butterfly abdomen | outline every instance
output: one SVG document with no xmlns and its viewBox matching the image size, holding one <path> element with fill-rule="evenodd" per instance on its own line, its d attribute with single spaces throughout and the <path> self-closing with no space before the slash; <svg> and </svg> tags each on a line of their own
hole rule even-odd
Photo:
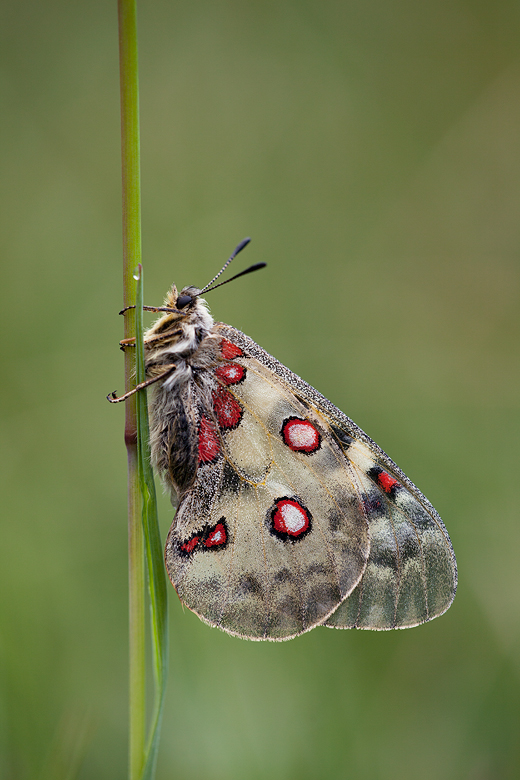
<svg viewBox="0 0 520 780">
<path fill-rule="evenodd" d="M 197 463 L 197 442 L 194 434 L 195 422 L 189 401 L 191 388 L 188 384 L 183 387 L 180 392 L 167 392 L 162 389 L 157 392 L 150 410 L 150 440 L 153 462 L 159 473 L 177 493 L 187 488 L 194 481 Z"/>
</svg>

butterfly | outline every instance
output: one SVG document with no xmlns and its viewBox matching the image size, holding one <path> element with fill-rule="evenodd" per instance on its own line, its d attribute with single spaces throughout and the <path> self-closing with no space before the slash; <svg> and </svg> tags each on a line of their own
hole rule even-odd
<svg viewBox="0 0 520 780">
<path fill-rule="evenodd" d="M 288 640 L 318 626 L 383 630 L 416 626 L 444 613 L 454 599 L 458 573 L 452 545 L 444 524 L 432 505 L 386 454 L 354 422 L 317 391 L 233 326 L 213 321 L 202 295 L 250 239 L 240 243 L 222 270 L 206 288 L 186 287 L 179 292 L 172 285 L 159 318 L 145 334 L 146 385 L 156 384 L 150 406 L 150 440 L 153 464 L 169 490 L 177 510 L 165 544 L 165 568 L 182 602 L 207 623 L 236 636 L 253 640 Z"/>
</svg>

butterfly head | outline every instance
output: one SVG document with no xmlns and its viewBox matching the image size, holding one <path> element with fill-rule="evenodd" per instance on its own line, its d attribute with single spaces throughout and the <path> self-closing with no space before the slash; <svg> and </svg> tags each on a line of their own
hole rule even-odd
<svg viewBox="0 0 520 780">
<path fill-rule="evenodd" d="M 164 304 L 164 308 L 169 310 L 159 318 L 145 334 L 145 345 L 148 350 L 157 348 L 170 350 L 176 345 L 188 342 L 191 346 L 210 330 L 213 325 L 213 320 L 208 310 L 206 301 L 199 297 L 200 289 L 192 286 L 184 287 L 179 294 L 174 284 L 168 292 Z"/>
<path fill-rule="evenodd" d="M 175 320 L 180 320 L 187 316 L 191 312 L 200 292 L 198 288 L 191 286 L 183 288 L 179 293 L 174 283 L 168 292 L 164 301 L 164 307 L 171 310 L 171 317 Z"/>
<path fill-rule="evenodd" d="M 244 270 L 224 282 L 214 284 L 219 277 L 238 253 L 249 243 L 250 239 L 246 238 L 239 244 L 217 275 L 203 288 L 188 286 L 182 289 L 180 294 L 174 284 L 166 296 L 165 305 L 160 310 L 165 312 L 145 334 L 145 347 L 148 353 L 158 351 L 170 354 L 187 354 L 194 351 L 213 326 L 213 320 L 208 310 L 206 302 L 200 295 L 209 292 L 239 277 L 264 267 L 266 263 L 258 263 Z"/>
<path fill-rule="evenodd" d="M 187 286 L 178 292 L 176 286 L 173 284 L 166 297 L 165 306 L 176 310 L 172 313 L 179 319 L 185 318 L 194 312 L 198 308 L 197 304 L 202 304 L 203 308 L 207 308 L 205 301 L 199 298 L 201 290 L 193 286 Z"/>
</svg>

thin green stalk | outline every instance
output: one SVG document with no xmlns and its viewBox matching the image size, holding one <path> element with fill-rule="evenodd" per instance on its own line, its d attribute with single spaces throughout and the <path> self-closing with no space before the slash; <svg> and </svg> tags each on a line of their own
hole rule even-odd
<svg viewBox="0 0 520 780">
<path fill-rule="evenodd" d="M 158 751 L 162 713 L 166 689 L 168 656 L 167 593 L 163 554 L 158 521 L 154 479 L 150 460 L 148 415 L 147 410 L 146 389 L 137 394 L 139 476 L 143 507 L 142 517 L 146 551 L 151 617 L 151 633 L 154 679 L 154 701 L 150 731 L 146 748 L 145 762 L 142 776 L 143 780 L 150 780 L 154 777 Z M 138 384 L 145 380 L 143 330 L 142 314 L 143 298 L 142 269 L 137 289 L 136 324 L 137 367 L 136 376 Z"/>
<path fill-rule="evenodd" d="M 146 391 L 140 391 L 126 401 L 125 439 L 128 457 L 129 608 L 129 780 L 152 780 L 155 773 L 162 711 L 166 686 L 168 652 L 167 641 L 167 593 L 157 513 L 153 475 L 150 463 L 149 436 Z M 136 6 L 135 0 L 118 0 L 121 100 L 123 205 L 124 307 L 135 306 L 125 313 L 125 339 L 135 338 L 136 350 L 125 349 L 125 393 L 145 378 L 142 307 L 143 299 L 141 252 L 138 69 Z M 145 549 L 146 554 L 151 615 L 151 636 L 155 690 L 150 734 L 146 740 L 146 714 L 145 681 L 146 673 L 145 614 Z"/>
<path fill-rule="evenodd" d="M 140 778 L 144 762 L 146 718 L 145 679 L 145 579 L 144 546 L 141 517 L 142 503 L 138 472 L 137 419 L 137 400 L 134 394 L 125 403 L 125 438 L 128 460 L 128 543 L 129 565 L 129 779 L 136 780 Z M 135 0 L 118 0 L 120 71 L 122 160 L 123 242 L 123 287 L 124 307 L 136 304 L 136 282 L 133 271 L 141 260 L 140 179 L 137 29 Z M 135 387 L 135 354 L 128 348 L 125 352 L 125 393 Z M 125 312 L 124 339 L 136 337 L 135 308 Z"/>
</svg>

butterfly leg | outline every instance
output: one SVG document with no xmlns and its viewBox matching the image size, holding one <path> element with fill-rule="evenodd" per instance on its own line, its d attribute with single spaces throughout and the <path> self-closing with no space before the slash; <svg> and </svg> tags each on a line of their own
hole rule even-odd
<svg viewBox="0 0 520 780">
<path fill-rule="evenodd" d="M 158 342 L 171 339 L 174 336 L 179 335 L 183 332 L 179 329 L 178 331 L 169 332 L 162 334 L 158 334 L 145 339 L 144 343 L 147 346 L 153 345 L 156 342 Z M 135 347 L 135 337 L 130 337 L 132 338 L 124 339 L 119 342 L 121 350 L 124 351 L 127 346 Z"/>
<path fill-rule="evenodd" d="M 116 397 L 116 391 L 114 391 L 107 396 L 107 400 L 112 403 L 116 403 L 125 400 L 139 391 L 155 383 L 156 382 L 165 378 L 175 370 L 177 366 L 172 364 L 172 365 L 166 368 L 168 369 L 158 376 L 154 377 L 139 384 L 134 388 L 120 397 Z"/>
<path fill-rule="evenodd" d="M 178 310 L 170 307 L 154 307 L 143 305 L 142 309 L 146 311 L 157 312 L 163 312 L 183 314 L 184 312 Z M 128 310 L 136 308 L 136 305 L 125 306 L 120 312 L 119 310 L 119 315 L 123 315 Z"/>
</svg>

